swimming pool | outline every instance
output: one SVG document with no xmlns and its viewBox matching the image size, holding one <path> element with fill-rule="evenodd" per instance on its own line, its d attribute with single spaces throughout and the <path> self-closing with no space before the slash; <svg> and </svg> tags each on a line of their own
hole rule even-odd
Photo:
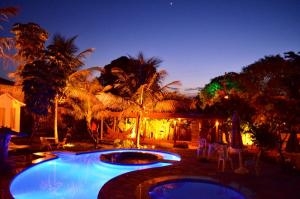
<svg viewBox="0 0 300 199">
<path fill-rule="evenodd" d="M 150 188 L 149 195 L 151 199 L 182 199 L 184 198 L 195 199 L 246 199 L 242 194 L 235 190 L 229 187 L 210 181 L 206 180 L 194 179 L 186 179 L 182 178 L 184 179 L 170 180 L 165 181 L 157 184 Z"/>
<path fill-rule="evenodd" d="M 72 198 L 76 199 L 77 198 L 83 199 L 84 198 L 97 198 L 99 191 L 104 184 L 111 179 L 122 174 L 132 171 L 150 168 L 167 166 L 172 164 L 171 161 L 180 161 L 180 157 L 178 155 L 161 151 L 126 149 L 120 150 L 112 150 L 93 152 L 78 154 L 58 154 L 57 158 L 35 165 L 25 170 L 14 178 L 10 186 L 10 191 L 15 199 L 35 199 Z M 149 164 L 135 165 L 116 165 L 103 162 L 99 159 L 100 155 L 115 152 L 131 152 L 129 151 L 136 152 L 136 151 L 158 155 L 162 157 L 161 161 Z"/>
</svg>

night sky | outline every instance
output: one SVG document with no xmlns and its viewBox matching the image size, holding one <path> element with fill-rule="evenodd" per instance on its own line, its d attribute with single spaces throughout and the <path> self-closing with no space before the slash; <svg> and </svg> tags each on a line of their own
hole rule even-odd
<svg viewBox="0 0 300 199">
<path fill-rule="evenodd" d="M 212 78 L 231 71 L 239 72 L 243 66 L 250 64 L 266 55 L 281 54 L 287 51 L 300 51 L 300 0 L 294 0 L 198 0 L 176 0 L 170 1 L 162 0 L 23 0 L 0 0 L 0 7 L 9 6 L 19 6 L 21 10 L 18 16 L 10 20 L 9 26 L 16 22 L 26 23 L 31 22 L 37 23 L 51 34 L 60 33 L 65 36 L 79 35 L 76 43 L 81 50 L 92 47 L 97 50 L 86 60 L 87 66 L 104 65 L 117 58 L 124 55 L 136 55 L 141 51 L 148 57 L 155 56 L 163 60 L 160 68 L 168 70 L 169 76 L 166 83 L 173 80 L 181 80 L 184 88 L 204 86 Z"/>
</svg>

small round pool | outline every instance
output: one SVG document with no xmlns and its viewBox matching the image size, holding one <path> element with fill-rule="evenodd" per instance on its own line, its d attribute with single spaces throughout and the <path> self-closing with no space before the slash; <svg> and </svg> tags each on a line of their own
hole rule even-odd
<svg viewBox="0 0 300 199">
<path fill-rule="evenodd" d="M 217 183 L 205 180 L 193 179 L 180 179 L 176 180 L 172 180 L 161 182 L 157 184 L 150 188 L 149 195 L 151 199 L 182 199 L 186 198 L 191 199 L 246 199 L 242 194 L 235 190 L 229 187 L 227 187 Z"/>
<path fill-rule="evenodd" d="M 106 154 L 102 154 L 100 157 L 100 160 L 107 163 L 125 165 L 136 165 L 153 164 L 163 159 L 162 156 L 158 155 L 159 154 L 141 152 L 135 151 L 130 151 L 126 152 L 115 152 Z"/>
</svg>

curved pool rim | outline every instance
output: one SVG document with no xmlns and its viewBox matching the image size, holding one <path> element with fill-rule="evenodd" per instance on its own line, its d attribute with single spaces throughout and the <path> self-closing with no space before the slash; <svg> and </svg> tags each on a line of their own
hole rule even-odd
<svg viewBox="0 0 300 199">
<path fill-rule="evenodd" d="M 160 186 L 171 183 L 182 182 L 195 182 L 206 183 L 214 185 L 221 186 L 237 193 L 244 197 L 244 199 L 248 199 L 253 198 L 251 193 L 250 195 L 246 190 L 238 190 L 233 186 L 229 184 L 225 184 L 216 179 L 211 177 L 201 176 L 193 176 L 177 175 L 174 175 L 170 176 L 164 176 L 158 177 L 145 181 L 137 186 L 135 193 L 137 199 L 151 199 L 150 194 L 151 191 L 157 187 Z"/>
<path fill-rule="evenodd" d="M 127 166 L 134 165 L 141 166 L 155 164 L 159 162 L 165 162 L 162 156 L 156 154 L 145 152 L 129 151 L 127 152 L 114 152 L 103 154 L 100 155 L 99 159 L 104 163 L 115 165 L 122 165 Z M 102 159 L 103 156 L 108 155 L 113 155 L 120 154 L 122 153 L 129 153 L 144 154 L 151 155 L 156 158 L 156 159 L 148 161 L 149 162 L 143 163 L 131 163 L 115 162 L 109 161 L 105 159 Z"/>
<path fill-rule="evenodd" d="M 118 166 L 142 166 L 153 165 L 157 163 L 163 163 L 163 162 L 167 163 L 171 163 L 171 165 L 175 164 L 180 161 L 181 161 L 181 156 L 175 153 L 170 152 L 161 150 L 146 149 L 128 148 L 120 148 L 116 149 L 108 149 L 88 151 L 81 152 L 77 152 L 57 151 L 48 152 L 54 156 L 47 159 L 38 163 L 33 164 L 27 167 L 20 172 L 15 175 L 10 181 L 9 186 L 9 193 L 12 198 L 14 198 L 12 193 L 11 191 L 11 187 L 14 180 L 27 171 L 37 166 L 50 161 L 60 158 L 60 154 L 70 153 L 71 154 L 77 156 L 87 154 L 97 153 L 102 152 L 104 153 L 109 152 L 107 153 L 122 151 L 127 151 L 125 152 L 132 151 L 138 151 L 149 152 L 151 155 L 151 152 L 163 153 L 166 154 L 171 155 L 177 158 L 177 160 L 172 160 L 160 159 L 160 161 L 143 164 L 138 165 L 136 164 L 125 164 L 127 165 L 121 164 L 113 164 L 102 161 L 101 161 L 99 157 L 99 161 L 103 164 Z M 115 177 L 107 181 L 105 184 L 111 180 L 119 176 L 115 176 Z M 98 190 L 98 194 L 99 193 L 102 187 Z M 135 172 L 136 170 L 132 171 L 130 172 Z M 152 168 L 150 167 L 151 168 L 146 168 L 148 169 Z M 126 173 L 121 174 L 122 175 Z"/>
</svg>

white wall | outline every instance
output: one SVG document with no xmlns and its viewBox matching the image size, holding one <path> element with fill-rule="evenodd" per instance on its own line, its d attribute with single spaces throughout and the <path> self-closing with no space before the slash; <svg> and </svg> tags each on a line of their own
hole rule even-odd
<svg viewBox="0 0 300 199">
<path fill-rule="evenodd" d="M 13 130 L 19 132 L 20 130 L 20 110 L 21 106 L 23 106 L 22 104 L 7 94 L 2 94 L 0 97 L 0 108 L 4 109 L 5 114 L 4 117 L 5 118 L 4 123 L 2 126 L 11 128 Z M 14 114 L 14 119 L 13 117 Z M 1 115 L 0 117 L 1 119 Z"/>
</svg>

